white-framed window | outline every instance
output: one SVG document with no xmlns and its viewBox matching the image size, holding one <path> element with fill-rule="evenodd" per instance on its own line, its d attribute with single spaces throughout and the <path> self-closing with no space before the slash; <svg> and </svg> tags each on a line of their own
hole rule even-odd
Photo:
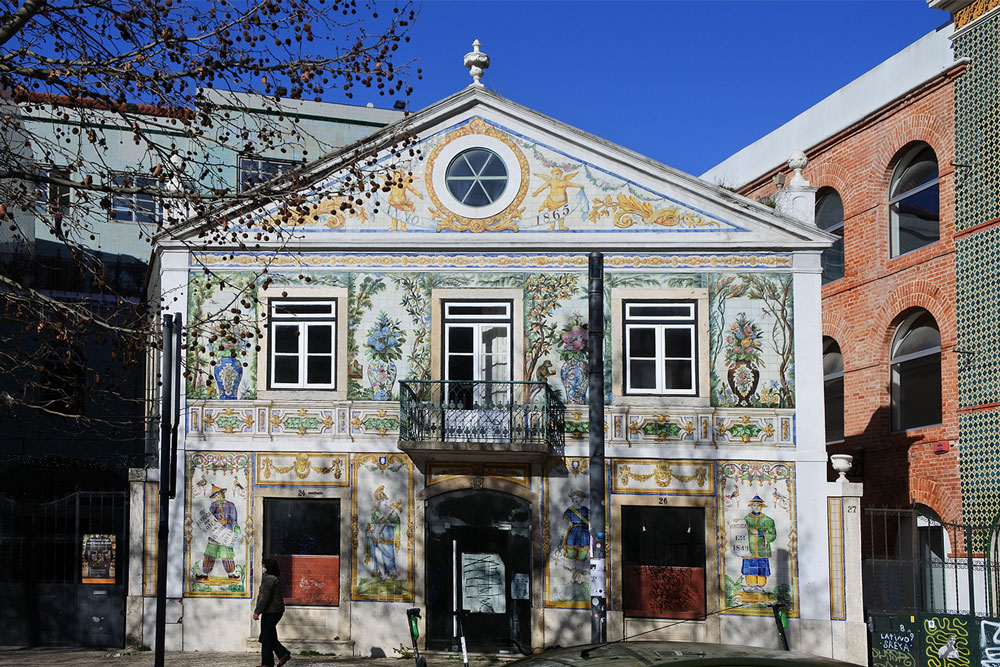
<svg viewBox="0 0 1000 667">
<path fill-rule="evenodd" d="M 697 302 L 693 300 L 628 300 L 623 302 L 624 344 L 624 394 L 696 396 L 698 392 L 697 379 Z"/>
<path fill-rule="evenodd" d="M 269 364 L 268 387 L 274 389 L 336 389 L 337 367 L 337 299 L 282 298 L 269 300 Z"/>
<path fill-rule="evenodd" d="M 941 423 L 942 418 L 941 397 L 941 358 L 940 333 L 935 320 L 927 311 L 918 309 L 907 316 L 898 327 L 893 339 L 890 351 L 890 390 L 892 426 L 894 432 Z"/>
<path fill-rule="evenodd" d="M 938 162 L 934 150 L 924 142 L 918 142 L 905 150 L 893 172 L 889 194 L 890 245 L 892 258 L 938 241 L 940 213 Z"/>
<path fill-rule="evenodd" d="M 506 382 L 511 380 L 512 336 L 512 303 L 508 301 L 445 301 L 443 305 L 444 325 L 444 379 L 452 381 L 473 381 L 480 382 L 499 381 Z"/>
<path fill-rule="evenodd" d="M 240 157 L 238 163 L 238 191 L 243 192 L 282 175 L 296 166 L 296 162 L 285 160 L 279 160 L 250 157 Z"/>
<path fill-rule="evenodd" d="M 816 225 L 820 229 L 826 231 L 839 237 L 830 248 L 824 250 L 821 257 L 822 271 L 822 283 L 825 284 L 844 277 L 845 273 L 844 242 L 844 209 L 842 199 L 839 193 L 832 188 L 822 188 L 818 194 L 815 210 Z"/>
<path fill-rule="evenodd" d="M 149 224 L 157 224 L 161 221 L 162 213 L 160 203 L 155 195 L 145 192 L 125 192 L 117 191 L 112 194 L 112 207 L 109 215 L 113 221 Z M 156 178 L 121 173 L 112 175 L 112 187 L 125 189 L 140 188 L 158 188 L 162 186 Z"/>
<path fill-rule="evenodd" d="M 36 189 L 36 201 L 39 212 L 49 215 L 67 215 L 70 209 L 71 199 L 71 190 L 68 184 L 51 182 L 39 183 Z M 65 167 L 39 167 L 40 175 L 59 180 L 68 181 L 70 177 L 69 172 Z"/>
</svg>

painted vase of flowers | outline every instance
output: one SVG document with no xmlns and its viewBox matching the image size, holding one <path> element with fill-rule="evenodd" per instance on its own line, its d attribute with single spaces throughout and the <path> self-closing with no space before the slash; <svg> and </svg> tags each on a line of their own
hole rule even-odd
<svg viewBox="0 0 1000 667">
<path fill-rule="evenodd" d="M 374 400 L 391 400 L 393 386 L 396 380 L 397 370 L 394 362 L 402 357 L 402 347 L 405 342 L 405 335 L 398 321 L 391 318 L 383 311 L 368 332 L 366 350 L 369 361 L 367 372 L 368 379 L 372 388 Z"/>
<path fill-rule="evenodd" d="M 762 332 L 755 322 L 744 313 L 739 313 L 726 335 L 725 362 L 728 367 L 728 383 L 736 399 L 736 406 L 750 407 L 759 382 L 760 375 L 758 367 L 764 365 L 761 357 L 762 347 Z"/>
<path fill-rule="evenodd" d="M 562 362 L 560 373 L 561 380 L 566 393 L 567 404 L 586 404 L 587 400 L 589 365 L 587 357 L 588 348 L 588 326 L 579 315 L 574 315 L 563 328 L 560 335 L 560 344 L 559 355 Z"/>
<path fill-rule="evenodd" d="M 224 357 L 216 363 L 214 370 L 214 374 L 219 390 L 219 399 L 224 400 L 233 400 L 237 399 L 237 394 L 243 373 L 242 363 L 234 357 Z"/>
<path fill-rule="evenodd" d="M 243 365 L 238 356 L 250 346 L 244 336 L 244 332 L 240 327 L 227 322 L 220 324 L 215 333 L 216 339 L 212 344 L 212 349 L 219 357 L 212 371 L 219 390 L 219 400 L 237 400 L 240 385 L 244 370 Z"/>
</svg>

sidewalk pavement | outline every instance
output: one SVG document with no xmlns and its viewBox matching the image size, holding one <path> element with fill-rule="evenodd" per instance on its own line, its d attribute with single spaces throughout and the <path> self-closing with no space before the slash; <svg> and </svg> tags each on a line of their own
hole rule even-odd
<svg viewBox="0 0 1000 667">
<path fill-rule="evenodd" d="M 55 647 L 0 647 L 0 667 L 154 667 L 154 655 L 152 651 L 136 651 L 132 649 L 98 649 Z M 260 663 L 260 653 L 167 652 L 164 657 L 164 667 L 254 667 Z M 313 667 L 321 665 L 343 667 L 414 667 L 413 658 L 374 658 L 321 655 L 303 655 L 294 651 L 287 667 Z M 456 654 L 427 655 L 428 667 L 461 667 L 461 657 Z M 470 656 L 470 667 L 501 667 L 512 659 L 504 656 Z"/>
</svg>

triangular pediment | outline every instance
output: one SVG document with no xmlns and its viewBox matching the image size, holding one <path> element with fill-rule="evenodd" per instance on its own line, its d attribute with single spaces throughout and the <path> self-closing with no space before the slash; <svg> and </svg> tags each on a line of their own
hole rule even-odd
<svg viewBox="0 0 1000 667">
<path fill-rule="evenodd" d="M 349 183 L 359 180 L 349 167 L 360 146 L 349 147 L 304 167 L 297 177 L 309 212 L 280 220 L 271 206 L 248 213 L 246 226 L 279 225 L 306 245 L 356 243 L 377 233 L 388 247 L 439 246 L 450 244 L 504 244 L 512 247 L 599 243 L 604 248 L 629 246 L 782 249 L 826 246 L 825 233 L 778 214 L 771 209 L 544 116 L 484 90 L 471 87 L 371 137 L 365 148 L 377 157 L 363 168 L 373 173 L 381 187 L 349 195 Z M 403 128 L 417 139 L 401 152 L 396 142 Z"/>
</svg>

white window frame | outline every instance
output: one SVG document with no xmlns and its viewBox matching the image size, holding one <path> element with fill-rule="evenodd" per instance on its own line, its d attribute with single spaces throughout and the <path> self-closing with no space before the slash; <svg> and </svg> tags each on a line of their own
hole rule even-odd
<svg viewBox="0 0 1000 667">
<path fill-rule="evenodd" d="M 292 160 L 263 158 L 254 156 L 242 156 L 238 158 L 237 171 L 237 186 L 238 192 L 246 192 L 283 175 L 296 167 L 298 163 Z M 277 168 L 276 173 L 265 179 L 265 172 L 263 168 L 266 165 L 272 165 Z M 244 183 L 244 174 L 256 178 L 253 183 Z"/>
<path fill-rule="evenodd" d="M 291 297 L 269 299 L 267 303 L 268 313 L 268 389 L 288 389 L 337 390 L 338 352 L 338 299 L 323 298 Z M 298 383 L 278 383 L 275 378 L 276 358 L 279 356 L 291 356 L 298 357 Z M 308 364 L 310 357 L 330 356 L 330 383 L 309 383 L 307 378 Z M 298 350 L 294 353 L 280 353 L 275 350 L 276 332 L 278 326 L 287 327 L 294 326 L 298 327 Z M 325 353 L 310 353 L 307 348 L 309 337 L 308 332 L 311 327 L 329 326 L 331 333 L 330 351 Z M 280 305 L 284 306 L 305 305 L 329 305 L 330 314 L 275 314 L 275 308 Z"/>
<path fill-rule="evenodd" d="M 624 405 L 663 410 L 664 406 L 693 408 L 710 407 L 711 403 L 709 318 L 709 296 L 707 288 L 696 287 L 642 288 L 626 287 L 612 287 L 610 294 L 611 388 L 612 399 Z M 625 324 L 625 302 L 695 302 L 695 326 L 696 392 L 691 394 L 658 394 L 629 392 L 626 387 Z"/>
<path fill-rule="evenodd" d="M 465 353 L 453 353 L 450 349 L 450 330 L 454 328 L 473 328 L 473 382 L 488 381 L 483 370 L 482 335 L 484 329 L 502 326 L 506 327 L 508 344 L 506 349 L 508 374 L 506 378 L 491 378 L 496 381 L 507 382 L 512 381 L 513 348 L 512 327 L 513 323 L 512 302 L 506 301 L 448 300 L 443 303 L 444 319 L 444 343 L 442 376 L 449 381 L 449 360 L 453 354 L 466 356 Z M 504 313 L 495 315 L 479 314 L 454 314 L 450 311 L 457 306 L 500 307 L 504 308 Z"/>
<path fill-rule="evenodd" d="M 50 182 L 38 183 L 36 194 L 36 203 L 38 212 L 47 215 L 68 215 L 72 204 L 72 189 L 67 185 Z M 53 166 L 39 167 L 38 171 L 40 175 L 51 178 L 69 179 L 70 175 L 67 167 Z M 53 201 L 59 202 L 54 206 Z"/>
<path fill-rule="evenodd" d="M 625 380 L 625 393 L 631 395 L 694 396 L 698 395 L 698 372 L 697 303 L 692 300 L 626 300 L 623 304 L 624 337 L 623 342 L 623 373 Z M 654 330 L 656 357 L 634 357 L 643 360 L 652 359 L 655 363 L 655 386 L 651 388 L 633 386 L 629 371 L 630 363 L 633 359 L 630 349 L 631 332 L 637 329 L 650 329 Z M 666 330 L 685 330 L 689 332 L 691 347 L 691 357 L 667 357 L 663 351 Z M 674 389 L 666 387 L 666 361 L 688 361 L 691 369 L 691 387 Z M 642 306 L 659 306 L 682 307 L 687 311 L 685 315 L 642 315 L 636 312 Z"/>
<path fill-rule="evenodd" d="M 163 212 L 162 203 L 157 196 L 145 193 L 127 193 L 112 192 L 112 206 L 109 212 L 110 219 L 115 222 L 130 224 L 158 225 L 162 222 Z M 112 173 L 111 178 L 113 187 L 160 187 L 159 181 L 155 177 L 124 173 Z M 138 220 L 138 211 L 143 211 L 143 215 L 149 215 L 152 220 Z M 124 183 L 127 178 L 130 184 Z"/>
</svg>

